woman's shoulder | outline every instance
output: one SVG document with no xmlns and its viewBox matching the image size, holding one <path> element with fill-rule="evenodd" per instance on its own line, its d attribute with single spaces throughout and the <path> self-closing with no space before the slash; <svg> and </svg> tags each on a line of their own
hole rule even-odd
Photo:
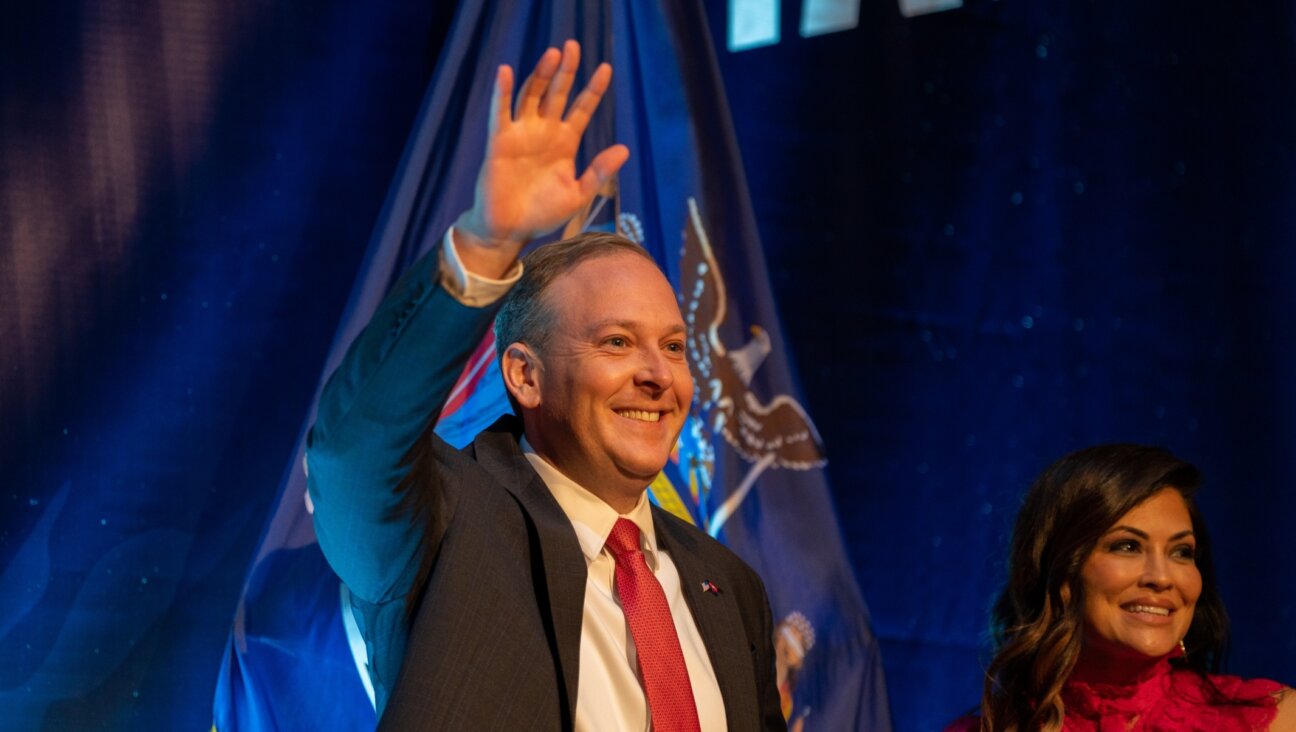
<svg viewBox="0 0 1296 732">
<path fill-rule="evenodd" d="M 1266 679 L 1246 679 L 1241 677 L 1224 675 L 1206 675 L 1207 684 L 1197 673 L 1175 673 L 1175 684 L 1182 700 L 1190 701 L 1186 709 L 1195 715 L 1210 714 L 1207 709 L 1212 707 L 1227 718 L 1218 720 L 1224 728 L 1240 722 L 1253 723 L 1256 728 L 1264 728 L 1274 732 L 1296 732 L 1296 691 L 1278 682 Z M 981 717 L 973 712 L 954 720 L 943 732 L 978 732 L 981 728 Z M 1192 720 L 1180 720 L 1186 723 L 1203 721 L 1195 716 Z"/>
<path fill-rule="evenodd" d="M 1218 721 L 1221 728 L 1229 728 L 1228 724 L 1243 724 L 1249 729 L 1262 729 L 1296 732 L 1296 692 L 1282 684 L 1273 680 L 1258 678 L 1251 679 L 1229 675 L 1210 674 L 1203 676 L 1193 672 L 1179 672 L 1174 675 L 1175 696 L 1181 701 L 1179 713 L 1191 712 L 1195 721 L 1201 721 L 1202 714 Z"/>
<path fill-rule="evenodd" d="M 1221 674 L 1208 674 L 1204 677 L 1209 683 L 1202 683 L 1197 673 L 1180 673 L 1176 675 L 1178 683 L 1190 682 L 1195 688 L 1215 693 L 1223 697 L 1226 702 L 1238 704 L 1258 704 L 1262 706 L 1272 706 L 1281 699 L 1286 686 L 1276 681 L 1260 678 L 1250 678 Z"/>
<path fill-rule="evenodd" d="M 1269 728 L 1270 732 L 1296 732 L 1296 690 L 1289 687 L 1279 685 L 1279 689 L 1275 694 L 1277 700 L 1277 713 Z"/>
</svg>

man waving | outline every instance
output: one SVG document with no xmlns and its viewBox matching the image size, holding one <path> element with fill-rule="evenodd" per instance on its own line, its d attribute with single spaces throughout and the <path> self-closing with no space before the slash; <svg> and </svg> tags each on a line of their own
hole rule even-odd
<svg viewBox="0 0 1296 732">
<path fill-rule="evenodd" d="M 383 729 L 783 730 L 775 679 L 771 620 L 762 582 L 740 559 L 703 533 L 649 504 L 645 490 L 667 461 L 692 403 L 693 386 L 685 356 L 686 329 L 670 284 L 646 251 L 612 234 L 584 234 L 519 256 L 526 243 L 557 228 L 584 207 L 629 157 L 621 144 L 600 152 L 579 176 L 573 163 L 581 137 L 611 79 L 611 68 L 602 64 L 568 109 L 580 48 L 570 42 L 545 53 L 513 101 L 513 70 L 500 67 L 491 112 L 489 139 L 472 209 L 461 216 L 437 251 L 413 266 L 376 312 L 326 386 L 307 448 L 316 530 L 326 556 L 349 588 L 367 645 Z M 464 363 L 493 321 L 504 384 L 517 416 L 503 418 L 460 452 L 438 439 L 430 429 Z"/>
</svg>

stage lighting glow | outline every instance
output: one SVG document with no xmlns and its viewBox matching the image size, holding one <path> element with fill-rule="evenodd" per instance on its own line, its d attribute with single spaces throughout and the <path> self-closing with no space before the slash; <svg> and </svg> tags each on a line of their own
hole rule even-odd
<svg viewBox="0 0 1296 732">
<path fill-rule="evenodd" d="M 800 26 L 800 34 L 804 37 L 809 37 L 852 29 L 858 26 L 859 0 L 805 0 L 803 5 Z"/>
<path fill-rule="evenodd" d="M 776 44 L 780 41 L 780 0 L 728 0 L 728 23 L 727 44 L 728 50 L 732 52 Z"/>
<path fill-rule="evenodd" d="M 906 17 L 911 17 L 959 8 L 963 5 L 962 0 L 899 0 L 900 12 Z"/>
</svg>

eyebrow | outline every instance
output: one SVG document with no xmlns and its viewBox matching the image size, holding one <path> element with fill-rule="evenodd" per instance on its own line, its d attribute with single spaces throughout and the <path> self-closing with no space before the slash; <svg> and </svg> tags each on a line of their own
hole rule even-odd
<svg viewBox="0 0 1296 732">
<path fill-rule="evenodd" d="M 607 320 L 599 321 L 591 325 L 590 332 L 595 333 L 609 327 L 615 327 L 627 330 L 632 330 L 642 324 L 638 321 L 626 320 L 609 319 Z M 672 335 L 687 332 L 686 326 L 682 323 L 676 323 L 668 329 L 667 334 Z"/>
<path fill-rule="evenodd" d="M 1107 535 L 1120 531 L 1125 531 L 1133 534 L 1145 540 L 1150 538 L 1149 534 L 1139 529 L 1125 525 L 1117 525 L 1107 532 Z M 1170 537 L 1170 541 L 1173 541 L 1190 536 L 1196 536 L 1192 530 L 1186 530 L 1177 533 Z"/>
</svg>

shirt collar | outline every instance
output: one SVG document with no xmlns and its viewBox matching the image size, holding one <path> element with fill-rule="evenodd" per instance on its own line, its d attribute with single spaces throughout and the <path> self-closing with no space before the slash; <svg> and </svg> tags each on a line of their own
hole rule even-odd
<svg viewBox="0 0 1296 732">
<path fill-rule="evenodd" d="M 641 533 L 641 547 L 650 561 L 655 562 L 657 547 L 651 510 L 646 488 L 632 509 L 624 515 L 618 513 L 608 504 L 585 488 L 569 478 L 537 453 L 524 436 L 520 446 L 526 458 L 539 475 L 572 524 L 582 550 L 588 561 L 593 562 L 600 554 L 617 519 L 625 518 L 636 524 Z"/>
</svg>

